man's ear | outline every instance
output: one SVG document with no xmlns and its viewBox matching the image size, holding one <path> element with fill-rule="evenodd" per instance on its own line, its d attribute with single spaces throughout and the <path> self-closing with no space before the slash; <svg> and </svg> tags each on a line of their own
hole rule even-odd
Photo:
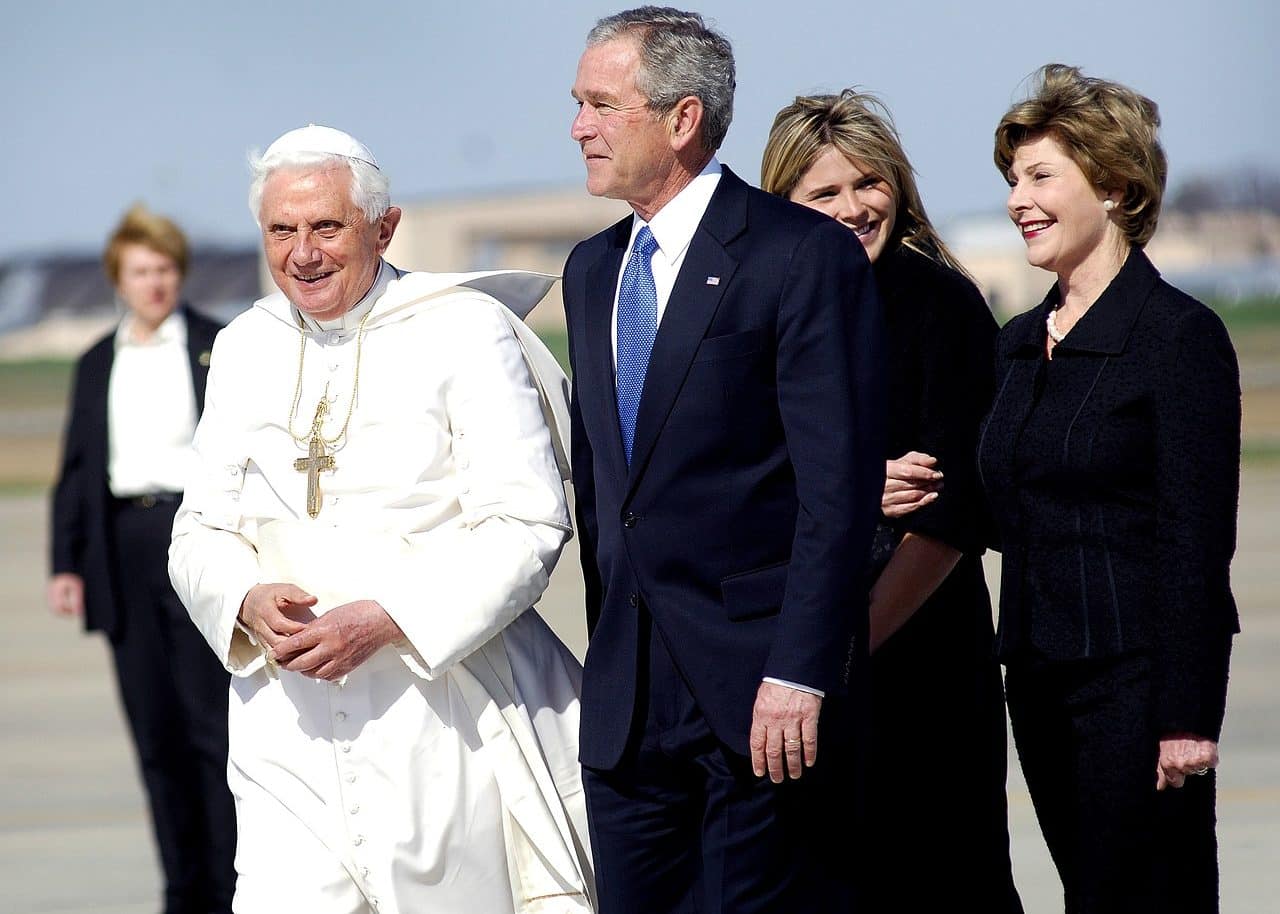
<svg viewBox="0 0 1280 914">
<path fill-rule="evenodd" d="M 692 143 L 700 143 L 701 139 L 704 110 L 703 104 L 697 96 L 687 96 L 679 100 L 668 116 L 668 123 L 672 146 L 677 152 L 685 150 Z"/>
<path fill-rule="evenodd" d="M 392 206 L 381 218 L 378 229 L 378 255 L 385 253 L 402 217 L 402 211 L 397 207 Z"/>
</svg>

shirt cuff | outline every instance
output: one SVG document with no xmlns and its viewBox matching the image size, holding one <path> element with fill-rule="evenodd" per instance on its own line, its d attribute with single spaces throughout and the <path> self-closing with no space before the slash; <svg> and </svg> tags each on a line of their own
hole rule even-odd
<svg viewBox="0 0 1280 914">
<path fill-rule="evenodd" d="M 824 691 L 804 685 L 772 677 L 765 676 L 763 681 L 791 688 L 821 697 L 825 697 Z"/>
</svg>

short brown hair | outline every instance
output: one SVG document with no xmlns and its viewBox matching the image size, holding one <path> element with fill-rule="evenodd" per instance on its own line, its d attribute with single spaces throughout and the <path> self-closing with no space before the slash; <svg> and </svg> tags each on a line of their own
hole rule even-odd
<svg viewBox="0 0 1280 914">
<path fill-rule="evenodd" d="M 1011 106 L 995 130 L 994 162 L 1003 177 L 1008 173 L 1017 147 L 1046 135 L 1057 140 L 1091 183 L 1106 191 L 1117 191 L 1122 195 L 1115 215 L 1119 226 L 1131 244 L 1141 248 L 1155 233 L 1167 177 L 1167 159 L 1157 136 L 1160 123 L 1157 103 L 1127 87 L 1104 79 L 1085 77 L 1077 67 L 1049 63 L 1037 71 L 1035 89 L 1028 98 Z"/>
<path fill-rule="evenodd" d="M 188 243 L 184 234 L 172 220 L 150 211 L 141 204 L 135 204 L 125 214 L 109 238 L 103 257 L 103 264 L 108 277 L 113 285 L 118 284 L 122 251 L 126 245 L 139 244 L 171 258 L 176 264 L 181 276 L 185 276 L 188 263 Z"/>
</svg>

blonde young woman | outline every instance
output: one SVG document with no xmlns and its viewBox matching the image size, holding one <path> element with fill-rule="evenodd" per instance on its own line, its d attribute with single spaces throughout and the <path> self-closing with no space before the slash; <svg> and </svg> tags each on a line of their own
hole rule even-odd
<svg viewBox="0 0 1280 914">
<path fill-rule="evenodd" d="M 916 187 L 914 175 L 887 109 L 872 95 L 846 90 L 840 94 L 800 97 L 778 113 L 764 151 L 761 184 L 765 190 L 826 213 L 855 231 L 872 263 L 888 332 L 890 398 L 886 484 L 870 594 L 872 733 L 869 772 L 866 879 L 870 910 L 937 911 L 963 907 L 986 912 L 1021 912 L 1011 873 L 1007 833 L 1005 723 L 999 670 L 992 653 L 991 607 L 980 561 L 986 530 L 974 458 L 978 426 L 990 402 L 996 324 L 982 296 L 931 225 Z"/>
<path fill-rule="evenodd" d="M 1156 103 L 1127 87 L 1057 64 L 1042 68 L 1030 97 L 1010 108 L 996 128 L 994 159 L 1010 188 L 1007 205 L 1031 262 L 1057 279 L 1041 304 L 1010 321 L 999 334 L 997 372 L 999 391 L 982 432 L 978 459 L 1002 542 L 1003 562 L 998 652 L 1004 663 L 1012 731 L 1040 824 L 1062 879 L 1068 912 L 1176 910 L 1188 914 L 1218 911 L 1214 776 L 1226 697 L 1228 657 L 1238 622 L 1228 576 L 1235 542 L 1240 450 L 1240 386 L 1235 353 L 1222 323 L 1211 310 L 1163 281 L 1143 250 L 1157 226 L 1167 169 Z"/>
</svg>

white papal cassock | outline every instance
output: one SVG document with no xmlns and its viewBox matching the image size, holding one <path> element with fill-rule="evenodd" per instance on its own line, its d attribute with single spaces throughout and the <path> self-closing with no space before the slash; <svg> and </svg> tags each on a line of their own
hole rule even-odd
<svg viewBox="0 0 1280 914">
<path fill-rule="evenodd" d="M 175 521 L 169 572 L 193 619 L 232 676 L 229 775 L 238 813 L 237 912 L 556 913 L 590 911 L 593 885 L 577 754 L 579 664 L 530 607 L 541 596 L 570 528 L 563 487 L 566 386 L 562 375 L 520 319 L 553 281 L 535 274 L 404 274 L 383 263 L 376 284 L 342 329 L 321 330 L 303 321 L 281 293 L 262 299 L 220 333 L 214 348 L 204 411 L 194 442 L 201 466 Z M 382 649 L 337 684 L 278 669 L 236 618 L 251 586 L 289 581 L 321 598 L 316 613 L 356 599 L 376 599 L 404 631 L 405 640 Z M 330 471 L 320 475 L 324 506 L 313 521 L 306 512 L 307 477 L 293 462 L 307 451 L 288 432 L 293 395 L 302 375 L 293 431 L 305 436 L 320 396 L 331 399 L 325 434 L 335 436 L 347 414 L 357 366 L 359 347 L 359 396 Z M 354 320 L 367 311 L 362 345 Z"/>
</svg>

